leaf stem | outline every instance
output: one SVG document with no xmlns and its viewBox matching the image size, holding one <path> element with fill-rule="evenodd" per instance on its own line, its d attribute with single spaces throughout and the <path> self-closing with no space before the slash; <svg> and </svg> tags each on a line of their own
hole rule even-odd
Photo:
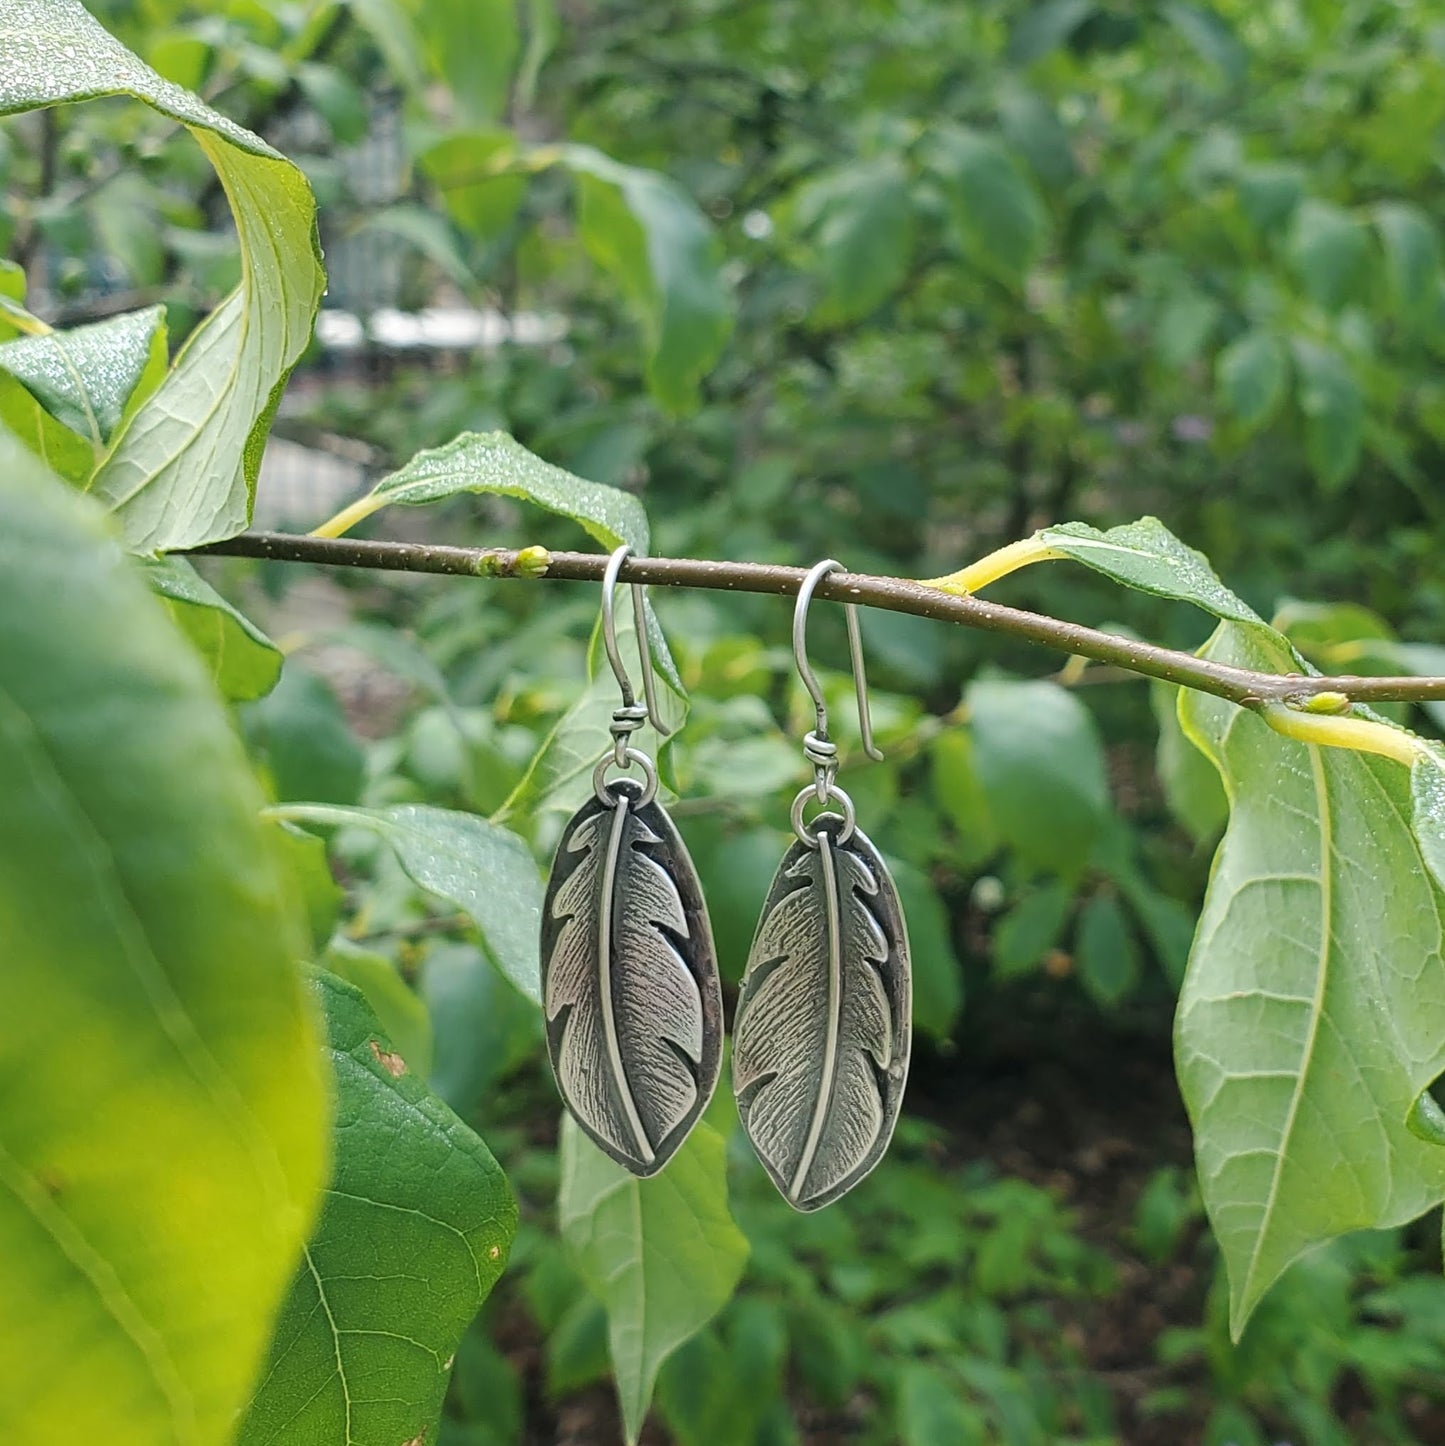
<svg viewBox="0 0 1445 1446">
<path fill-rule="evenodd" d="M 1345 702 L 1445 700 L 1445 677 L 1310 676 L 1256 672 L 966 595 L 957 595 L 928 584 L 900 578 L 837 572 L 819 582 L 815 596 L 995 632 L 1200 691 L 1261 711 L 1268 704 L 1302 703 L 1321 694 L 1339 694 Z M 476 577 L 601 582 L 608 555 L 549 551 L 543 568 L 538 549 L 468 548 L 254 531 L 193 551 L 333 566 Z M 745 562 L 631 557 L 618 574 L 620 582 L 794 596 L 808 572 L 806 568 Z M 331 520 L 324 530 L 337 530 L 357 504 Z M 1298 714 L 1326 724 L 1366 721 Z"/>
<path fill-rule="evenodd" d="M 1258 710 L 1270 728 L 1284 736 L 1303 742 L 1372 753 L 1390 758 L 1409 768 L 1429 751 L 1420 740 L 1407 731 L 1384 723 L 1362 718 L 1315 713 L 1280 702 L 1266 702 Z"/>
<path fill-rule="evenodd" d="M 967 596 L 976 593 L 989 584 L 1013 572 L 1036 562 L 1063 558 L 1067 554 L 1045 543 L 1035 536 L 1011 543 L 990 553 L 955 573 L 928 581 L 924 584 L 958 596 Z"/>
</svg>

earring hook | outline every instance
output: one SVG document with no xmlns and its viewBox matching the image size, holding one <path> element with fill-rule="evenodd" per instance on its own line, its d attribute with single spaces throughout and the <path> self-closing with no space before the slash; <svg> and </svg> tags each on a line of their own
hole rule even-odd
<svg viewBox="0 0 1445 1446">
<path fill-rule="evenodd" d="M 828 716 L 823 690 L 807 658 L 806 641 L 807 616 L 813 593 L 819 581 L 830 573 L 845 570 L 838 560 L 828 559 L 818 563 L 808 572 L 797 594 L 793 625 L 793 653 L 799 674 L 815 706 L 816 730 L 810 737 L 836 757 L 836 750 L 827 744 Z M 874 743 L 867 693 L 866 675 L 858 610 L 856 604 L 844 603 L 862 744 L 865 752 L 873 761 L 882 761 L 884 756 Z"/>
<path fill-rule="evenodd" d="M 631 548 L 624 543 L 611 554 L 603 577 L 602 610 L 603 639 L 607 656 L 622 695 L 624 709 L 634 709 L 636 704 L 635 694 L 621 656 L 616 634 L 614 610 L 614 596 L 621 567 L 631 553 Z M 646 716 L 660 736 L 667 736 L 668 731 L 660 718 L 656 698 L 654 672 L 646 620 L 643 584 L 630 584 L 636 635 L 640 657 Z"/>
</svg>

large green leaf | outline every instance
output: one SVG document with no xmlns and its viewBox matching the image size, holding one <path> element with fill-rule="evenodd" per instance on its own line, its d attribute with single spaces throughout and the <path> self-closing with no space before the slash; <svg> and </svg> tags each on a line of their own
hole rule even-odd
<svg viewBox="0 0 1445 1446">
<path fill-rule="evenodd" d="M 397 805 L 379 810 L 314 804 L 288 804 L 278 810 L 284 817 L 303 823 L 364 828 L 379 835 L 395 852 L 404 870 L 419 886 L 456 904 L 472 918 L 492 956 L 516 987 L 533 1002 L 540 1002 L 539 944 L 542 886 L 537 866 L 523 841 L 506 829 L 474 815 L 421 805 Z"/>
<path fill-rule="evenodd" d="M 304 920 L 258 816 L 262 801 L 230 724 L 197 662 L 88 503 L 70 494 L 11 439 L 0 435 L 0 1007 L 0 1239 L 7 1304 L 0 1330 L 0 1433 L 7 1441 L 227 1444 L 324 1184 L 326 1103 L 315 1031 L 294 962 L 306 952 Z"/>
<path fill-rule="evenodd" d="M 404 467 L 382 479 L 367 497 L 341 515 L 349 525 L 391 503 L 426 504 L 469 493 L 520 498 L 575 521 L 609 550 L 625 542 L 639 555 L 646 553 L 650 539 L 647 517 L 642 505 L 631 494 L 580 478 L 538 457 L 506 433 L 462 433 L 446 446 L 417 453 Z"/>
<path fill-rule="evenodd" d="M 897 157 L 884 157 L 862 165 L 851 165 L 819 185 L 817 241 L 828 286 L 820 318 L 827 323 L 852 320 L 869 314 L 902 283 L 912 258 L 916 221 L 906 172 Z"/>
<path fill-rule="evenodd" d="M 120 430 L 89 488 L 118 515 L 127 542 L 137 551 L 178 549 L 233 535 L 247 524 L 264 441 L 284 382 L 307 344 L 325 283 L 316 238 L 315 201 L 301 172 L 258 138 L 154 73 L 97 24 L 77 0 L 0 0 L 0 34 L 5 34 L 5 65 L 0 71 L 0 115 L 107 95 L 131 95 L 187 126 L 214 167 L 231 204 L 241 250 L 242 280 L 237 289 L 194 331 L 163 382 Z"/>
<path fill-rule="evenodd" d="M 21 383 L 57 420 L 88 442 L 97 461 L 130 405 L 138 404 L 159 383 L 167 362 L 164 308 L 156 306 L 74 329 L 18 338 L 0 346 L 0 367 Z"/>
<path fill-rule="evenodd" d="M 1272 420 L 1283 401 L 1289 376 L 1287 353 L 1276 335 L 1264 330 L 1251 330 L 1222 349 L 1216 358 L 1215 375 L 1220 399 L 1245 430 L 1252 431 Z"/>
<path fill-rule="evenodd" d="M 1185 728 L 1217 765 L 1230 798 L 1230 823 L 1218 853 L 1181 996 L 1175 1039 L 1180 1084 L 1192 1119 L 1202 1191 L 1230 1273 L 1232 1328 L 1237 1336 L 1261 1295 L 1289 1263 L 1314 1244 L 1344 1231 L 1402 1223 L 1445 1198 L 1445 1149 L 1417 1138 L 1406 1125 L 1422 1091 L 1445 1069 L 1445 900 L 1412 833 L 1410 772 L 1390 759 L 1281 738 L 1259 716 L 1209 695 L 1188 692 L 1180 709 Z M 1218 661 L 1277 673 L 1299 667 L 1287 644 L 1262 629 L 1225 624 L 1205 651 Z"/>
<path fill-rule="evenodd" d="M 1125 585 L 1165 598 L 1190 602 L 1219 618 L 1264 628 L 1263 620 L 1221 582 L 1205 556 L 1179 540 L 1154 517 L 1148 517 L 1104 531 L 1082 523 L 1066 523 L 1042 529 L 1035 537 L 1061 555 L 1083 564 Z"/>
<path fill-rule="evenodd" d="M 277 683 L 282 667 L 282 655 L 270 639 L 202 579 L 183 558 L 167 557 L 148 560 L 143 564 L 152 588 L 165 599 L 172 616 L 205 660 L 218 690 L 231 701 L 248 701 L 265 695 Z"/>
<path fill-rule="evenodd" d="M 398 1446 L 432 1439 L 458 1342 L 504 1268 L 517 1222 L 516 1207 L 501 1170 L 484 1143 L 405 1066 L 357 988 L 319 971 L 315 983 L 326 1017 L 337 1102 L 334 1171 L 317 1225 L 278 1321 L 271 1351 L 238 1438 L 239 1446 L 307 1446 L 322 1442 L 351 1446 Z"/>
<path fill-rule="evenodd" d="M 1308 198 L 1296 210 L 1289 242 L 1291 260 L 1308 295 L 1322 306 L 1334 310 L 1343 305 L 1356 291 L 1369 260 L 1369 237 L 1364 227 L 1349 213 L 1332 204 Z"/>
<path fill-rule="evenodd" d="M 1407 330 L 1427 333 L 1438 324 L 1438 299 L 1441 271 L 1441 251 L 1438 233 L 1428 216 L 1415 206 L 1397 202 L 1386 202 L 1375 207 L 1374 219 L 1384 248 L 1390 299 L 1396 314 Z"/>
<path fill-rule="evenodd" d="M 430 67 L 450 88 L 456 120 L 463 125 L 482 124 L 496 119 L 505 109 L 508 90 L 520 43 L 515 0 L 403 0 Z"/>
<path fill-rule="evenodd" d="M 1028 867 L 1069 876 L 1081 874 L 1110 805 L 1101 744 L 1090 714 L 1072 693 L 1050 681 L 978 681 L 966 693 L 978 775 L 1002 840 L 1013 848 Z"/>
<path fill-rule="evenodd" d="M 561 1138 L 561 1179 L 558 1202 L 559 1226 L 591 1289 L 606 1309 L 613 1370 L 629 1442 L 636 1442 L 650 1401 L 658 1369 L 671 1352 L 692 1336 L 729 1300 L 740 1278 L 749 1248 L 728 1211 L 724 1140 L 707 1122 L 699 1123 L 663 1173 L 645 1181 L 632 1176 L 591 1144 L 568 1116 L 564 1117 Z"/>
<path fill-rule="evenodd" d="M 689 196 L 675 182 L 656 172 L 622 164 L 590 147 L 571 144 L 558 149 L 555 158 L 577 175 L 580 190 L 579 231 L 590 256 L 607 271 L 640 315 L 647 340 L 648 385 L 661 403 L 675 412 L 696 406 L 698 384 L 720 355 L 732 329 L 731 303 L 721 268 L 721 249 L 710 224 Z"/>
<path fill-rule="evenodd" d="M 1015 286 L 1040 257 L 1047 238 L 1047 214 L 1036 192 L 1007 149 L 994 138 L 961 127 L 946 127 L 936 131 L 930 151 L 931 164 L 943 183 L 955 231 L 963 250 L 977 265 Z"/>
<path fill-rule="evenodd" d="M 1352 478 L 1360 461 L 1365 429 L 1366 404 L 1361 386 L 1348 362 L 1339 352 L 1302 337 L 1294 339 L 1292 348 L 1298 377 L 1298 402 L 1305 421 L 1306 452 L 1312 469 L 1325 488 L 1336 489 Z"/>
</svg>

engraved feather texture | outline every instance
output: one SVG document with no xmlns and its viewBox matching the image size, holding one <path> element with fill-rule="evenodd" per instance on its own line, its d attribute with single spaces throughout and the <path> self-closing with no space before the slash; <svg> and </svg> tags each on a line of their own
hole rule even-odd
<svg viewBox="0 0 1445 1446">
<path fill-rule="evenodd" d="M 543 914 L 543 994 L 550 1058 L 560 1091 L 578 1123 L 601 1148 L 636 1174 L 655 1174 L 676 1149 L 708 1101 L 716 1084 L 721 1052 L 721 1001 L 710 929 L 692 861 L 666 814 L 653 804 L 637 807 L 638 786 L 627 781 L 612 785 L 613 807 L 592 799 L 568 823 L 557 850 Z"/>
<path fill-rule="evenodd" d="M 909 963 L 906 930 L 892 879 L 873 845 L 857 830 L 842 846 L 835 841 L 843 820 L 827 813 L 815 822 L 820 847 L 793 844 L 775 876 L 749 956 L 734 1025 L 733 1080 L 743 1126 L 771 1178 L 791 1204 L 801 1210 L 815 1210 L 841 1196 L 873 1168 L 885 1152 L 901 1105 L 911 1040 Z"/>
</svg>

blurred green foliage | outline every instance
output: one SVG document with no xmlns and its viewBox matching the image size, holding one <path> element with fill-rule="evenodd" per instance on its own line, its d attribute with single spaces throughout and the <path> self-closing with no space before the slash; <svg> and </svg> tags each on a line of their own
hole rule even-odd
<svg viewBox="0 0 1445 1446">
<path fill-rule="evenodd" d="M 452 300 L 561 321 L 560 334 L 417 364 L 375 345 L 357 369 L 313 348 L 278 430 L 313 445 L 359 441 L 378 475 L 464 431 L 507 430 L 547 460 L 643 499 L 656 552 L 796 562 L 836 554 L 856 569 L 932 577 L 1049 522 L 1162 516 L 1322 669 L 1439 672 L 1445 585 L 1437 560 L 1445 438 L 1445 290 L 1440 263 L 1445 24 L 1433 5 L 1371 0 L 1125 4 L 1075 0 L 872 0 L 852 6 L 683 0 L 666 14 L 635 4 L 96 0 L 90 9 L 150 64 L 296 159 L 316 191 L 335 300 L 358 312 Z M 1216 778 L 1179 733 L 1172 693 L 1071 664 L 1056 674 L 1023 647 L 882 613 L 866 620 L 883 767 L 857 767 L 844 677 L 831 677 L 850 793 L 897 874 L 913 930 L 930 1123 L 910 1118 L 886 1167 L 837 1208 L 805 1221 L 785 1213 L 733 1135 L 728 1149 L 734 1212 L 752 1251 L 739 1295 L 662 1367 L 656 1412 L 676 1442 L 1122 1443 L 1132 1430 L 1215 1443 L 1413 1441 L 1439 1416 L 1443 1287 L 1417 1235 L 1350 1236 L 1295 1267 L 1235 1348 L 1194 1190 L 1174 1164 L 1138 1180 L 1104 1227 L 1061 1202 L 1068 1187 L 962 1161 L 947 1106 L 957 1055 L 987 1054 L 989 1024 L 1041 1006 L 1098 1034 L 1097 1071 L 1131 1034 L 1165 1034 L 1224 807 Z M 274 801 L 375 809 L 448 808 L 497 819 L 546 854 L 602 736 L 612 685 L 587 686 L 593 597 L 387 579 L 331 580 L 349 622 L 317 622 L 293 573 L 227 562 L 205 575 L 269 626 L 288 658 L 275 690 L 240 709 L 248 744 Z M 608 1373 L 606 1319 L 556 1242 L 555 1102 L 539 1066 L 539 1025 L 475 903 L 438 889 L 379 835 L 374 819 L 329 839 L 347 898 L 327 961 L 366 994 L 403 1058 L 497 1150 L 524 1205 L 514 1269 L 458 1351 L 442 1441 L 503 1446 Z M 164 117 L 108 102 L 28 115 L 0 135 L 0 343 L 16 335 L 4 298 L 73 325 L 164 300 L 178 342 L 237 276 L 225 194 L 190 140 Z M 775 601 L 702 595 L 658 600 L 691 704 L 665 773 L 711 906 L 725 981 L 737 982 L 800 775 L 801 709 Z M 1201 621 L 1054 563 L 1006 584 L 1008 599 L 1189 647 L 1204 641 Z M 574 523 L 467 496 L 426 517 L 432 539 L 576 545 Z M 1170 1269 L 1190 1280 L 1142 1359 L 1100 1370 L 1087 1332 L 1147 1298 Z M 251 700 L 275 677 L 268 639 L 185 576 L 171 582 L 245 658 L 231 696 Z M 325 880 L 300 854 L 319 943 L 337 919 Z M 841 662 L 841 627 L 819 618 L 820 655 Z M 372 708 L 356 676 L 389 679 L 388 706 Z M 1400 722 L 1438 728 L 1439 714 L 1398 708 Z"/>
</svg>

